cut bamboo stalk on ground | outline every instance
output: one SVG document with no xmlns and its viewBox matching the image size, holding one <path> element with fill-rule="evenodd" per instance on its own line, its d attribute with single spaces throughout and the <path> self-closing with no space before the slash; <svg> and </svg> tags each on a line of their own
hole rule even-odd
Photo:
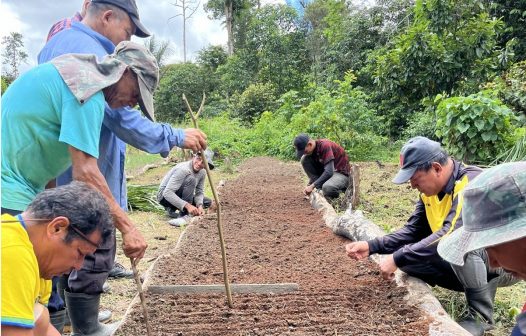
<svg viewBox="0 0 526 336">
<path fill-rule="evenodd" d="M 192 294 L 215 293 L 221 293 L 225 292 L 225 285 L 167 285 L 165 286 L 149 286 L 147 291 L 152 294 Z M 235 293 L 247 294 L 251 293 L 254 294 L 274 294 L 295 292 L 299 290 L 299 285 L 295 283 L 280 283 L 276 284 L 231 284 L 231 291 Z"/>
<path fill-rule="evenodd" d="M 228 306 L 233 309 L 232 297 L 228 278 L 228 274 L 226 254 L 226 248 L 223 235 L 221 218 L 221 204 L 219 201 L 218 194 L 215 187 L 208 164 L 207 160 L 204 154 L 204 149 L 200 154 L 203 162 L 216 205 L 217 205 L 216 211 L 217 215 L 217 225 L 221 248 L 223 269 L 224 282 L 225 290 L 227 298 Z M 204 108 L 204 104 L 206 96 L 203 92 L 203 97 L 199 109 L 195 115 L 184 93 L 182 97 L 185 102 L 193 122 L 195 128 L 199 129 L 197 119 Z"/>
</svg>

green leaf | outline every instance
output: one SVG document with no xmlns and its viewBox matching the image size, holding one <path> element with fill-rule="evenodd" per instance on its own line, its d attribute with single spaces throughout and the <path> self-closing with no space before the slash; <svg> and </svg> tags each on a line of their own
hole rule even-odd
<svg viewBox="0 0 526 336">
<path fill-rule="evenodd" d="M 460 133 L 465 133 L 469 127 L 469 124 L 459 123 L 458 123 L 456 127 L 458 131 L 462 132 Z"/>
<path fill-rule="evenodd" d="M 477 127 L 478 131 L 480 131 L 484 129 L 485 125 L 485 121 L 481 119 L 479 119 L 475 121 L 475 126 Z"/>
</svg>

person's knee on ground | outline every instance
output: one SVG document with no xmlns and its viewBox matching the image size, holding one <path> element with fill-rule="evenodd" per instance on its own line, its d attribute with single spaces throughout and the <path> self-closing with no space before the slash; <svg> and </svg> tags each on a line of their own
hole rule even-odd
<svg viewBox="0 0 526 336">
<path fill-rule="evenodd" d="M 340 193 L 340 189 L 335 187 L 336 186 L 326 183 L 322 185 L 322 190 L 323 194 L 326 198 L 333 199 L 338 197 Z"/>
</svg>

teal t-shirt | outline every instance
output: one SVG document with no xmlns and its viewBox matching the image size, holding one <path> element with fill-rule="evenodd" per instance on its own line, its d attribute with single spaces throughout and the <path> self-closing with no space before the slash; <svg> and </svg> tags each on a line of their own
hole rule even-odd
<svg viewBox="0 0 526 336">
<path fill-rule="evenodd" d="M 1 206 L 4 208 L 23 211 L 37 194 L 44 189 L 45 185 L 64 171 L 71 165 L 71 158 L 67 148 L 71 146 L 98 159 L 99 137 L 104 114 L 104 97 L 102 92 L 98 92 L 81 105 L 65 83 L 56 68 L 50 63 L 46 63 L 30 70 L 13 82 L 2 96 L 1 107 L 2 124 L 1 129 Z"/>
</svg>

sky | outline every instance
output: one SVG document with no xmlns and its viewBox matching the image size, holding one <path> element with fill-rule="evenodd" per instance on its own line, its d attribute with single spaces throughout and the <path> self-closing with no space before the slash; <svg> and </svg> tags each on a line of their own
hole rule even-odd
<svg viewBox="0 0 526 336">
<path fill-rule="evenodd" d="M 80 11 L 83 0 L 0 0 L 0 37 L 6 36 L 11 32 L 18 32 L 22 34 L 25 49 L 28 54 L 28 63 L 21 66 L 21 71 L 23 72 L 36 65 L 38 53 L 44 45 L 47 34 L 51 25 L 61 19 L 67 17 L 71 17 L 76 11 Z M 136 0 L 141 21 L 147 29 L 159 39 L 170 41 L 174 53 L 168 62 L 171 63 L 183 61 L 182 30 L 182 19 L 178 17 L 170 19 L 180 13 L 180 8 L 172 6 L 177 0 Z M 199 50 L 210 45 L 226 45 L 227 35 L 226 30 L 219 20 L 211 20 L 202 8 L 206 0 L 200 0 L 198 11 L 187 21 L 187 59 L 191 60 L 195 58 Z M 285 3 L 285 0 L 262 0 L 263 4 Z M 141 42 L 139 38 L 133 36 L 132 40 Z M 189 2 L 194 0 L 185 0 Z"/>
</svg>

